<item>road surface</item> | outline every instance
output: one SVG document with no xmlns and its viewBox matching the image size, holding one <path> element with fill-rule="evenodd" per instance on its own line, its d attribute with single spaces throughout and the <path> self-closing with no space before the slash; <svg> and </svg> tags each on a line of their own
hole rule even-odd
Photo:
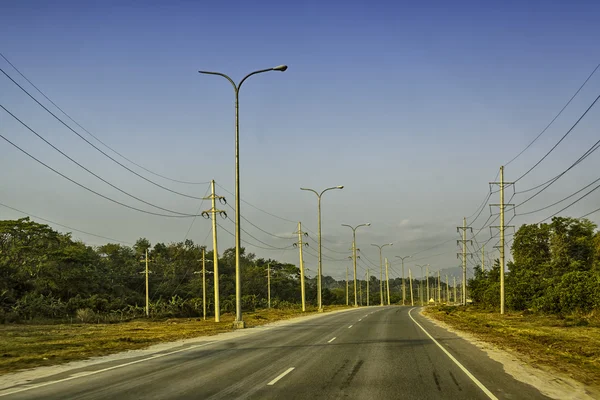
<svg viewBox="0 0 600 400">
<path fill-rule="evenodd" d="M 391 306 L 362 308 L 311 317 L 286 325 L 248 329 L 243 335 L 222 340 L 216 337 L 148 357 L 110 362 L 64 373 L 0 391 L 0 400 L 35 399 L 127 400 L 138 399 L 357 399 L 545 399 L 536 389 L 513 378 L 503 371 L 503 367 L 470 343 L 432 324 L 418 313 L 419 308 Z"/>
</svg>

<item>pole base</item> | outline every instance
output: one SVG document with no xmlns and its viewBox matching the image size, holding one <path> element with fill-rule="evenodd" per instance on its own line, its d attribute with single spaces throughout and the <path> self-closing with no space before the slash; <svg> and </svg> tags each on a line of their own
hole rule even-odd
<svg viewBox="0 0 600 400">
<path fill-rule="evenodd" d="M 244 329 L 246 326 L 244 321 L 243 320 L 241 321 L 234 321 L 233 324 L 233 328 L 236 329 Z"/>
<path fill-rule="evenodd" d="M 324 309 L 323 308 L 319 308 L 318 311 L 318 313 L 323 313 L 324 311 Z"/>
</svg>

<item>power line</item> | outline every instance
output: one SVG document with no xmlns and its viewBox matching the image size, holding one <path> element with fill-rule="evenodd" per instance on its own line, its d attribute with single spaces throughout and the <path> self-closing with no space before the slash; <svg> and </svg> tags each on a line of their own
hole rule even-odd
<svg viewBox="0 0 600 400">
<path fill-rule="evenodd" d="M 66 225 L 37 216 L 18 209 L 7 205 L 0 202 L 0 206 L 10 209 L 33 218 L 35 218 L 45 222 L 65 228 L 74 231 L 88 235 L 115 242 L 130 245 L 134 244 L 132 243 L 115 239 L 100 235 L 81 230 L 76 228 L 70 227 Z"/>
<path fill-rule="evenodd" d="M 85 186 L 68 177 L 55 169 L 46 164 L 21 148 L 2 135 L 0 133 L 0 137 L 17 149 L 39 163 L 62 177 L 88 191 L 114 203 L 133 210 L 152 215 L 174 218 L 188 218 L 191 216 L 181 215 L 173 215 L 157 213 L 140 209 L 126 204 L 108 197 Z"/>
<path fill-rule="evenodd" d="M 577 203 L 595 191 L 600 188 L 600 184 L 585 194 L 581 197 L 555 213 L 539 222 L 540 223 L 541 223 L 555 216 L 573 205 Z"/>
<path fill-rule="evenodd" d="M 0 71 L 6 76 L 17 86 L 46 111 L 50 114 L 68 129 L 95 149 L 111 160 L 130 172 L 144 180 L 154 185 L 172 193 L 185 197 L 194 199 L 201 200 L 201 198 L 182 193 L 168 188 L 147 178 L 131 169 L 112 157 L 92 143 L 72 128 L 40 102 L 18 83 L 11 77 L 0 67 Z"/>
<path fill-rule="evenodd" d="M 152 171 L 148 169 L 126 157 L 109 146 L 75 120 L 51 99 L 30 80 L 12 63 L 0 52 L 0 55 L 9 65 L 39 93 L 63 114 L 71 121 L 105 147 L 127 161 L 151 174 L 170 181 L 183 184 L 196 185 L 207 184 L 211 182 L 192 182 L 179 180 L 167 177 Z"/>
<path fill-rule="evenodd" d="M 562 199 L 554 203 L 536 210 L 531 211 L 522 213 L 519 213 L 519 216 L 532 214 L 547 209 L 556 205 L 576 195 L 591 186 L 595 183 L 599 181 L 600 181 L 600 178 L 598 178 L 581 189 Z"/>
<path fill-rule="evenodd" d="M 299 221 L 293 221 L 289 219 L 282 217 L 276 215 L 262 209 L 242 199 L 241 200 L 242 202 L 266 214 L 278 219 L 288 222 L 296 223 Z M 236 195 L 217 183 L 217 186 L 218 186 L 225 191 L 230 194 L 234 196 Z"/>
<path fill-rule="evenodd" d="M 550 180 L 543 184 L 548 184 L 547 185 L 531 196 L 522 202 L 513 207 L 513 210 L 521 206 L 529 201 L 545 190 L 559 179 L 569 171 L 584 160 L 599 148 L 600 148 L 600 139 L 595 144 L 588 149 L 583 155 L 570 166 L 565 170 Z M 541 185 L 539 185 L 534 188 L 527 190 L 528 191 L 540 187 Z M 515 192 L 515 194 L 524 193 L 525 191 L 520 192 Z"/>
<path fill-rule="evenodd" d="M 517 179 L 513 182 L 516 183 L 528 174 L 540 164 L 559 144 L 569 135 L 578 124 L 592 108 L 600 98 L 600 94 L 579 118 L 575 123 L 549 151 L 535 164 L 527 171 Z"/>
<path fill-rule="evenodd" d="M 292 237 L 285 237 L 273 234 L 261 228 L 253 223 L 242 215 L 240 214 L 241 219 L 242 219 L 247 222 L 252 226 L 259 230 L 260 231 L 266 234 L 279 239 L 287 239 L 285 240 L 293 239 L 293 235 Z M 235 209 L 228 203 L 225 204 L 232 210 L 235 211 Z"/>
<path fill-rule="evenodd" d="M 585 80 L 581 86 L 577 90 L 568 101 L 561 109 L 544 129 L 535 137 L 533 141 L 529 143 L 526 147 L 511 160 L 504 164 L 504 166 L 507 166 L 517 159 L 520 156 L 538 140 L 556 120 L 569 105 L 578 94 L 592 77 L 599 68 L 600 64 L 598 64 L 591 73 Z"/>
<path fill-rule="evenodd" d="M 23 126 L 55 150 L 75 164 L 98 179 L 112 187 L 122 193 L 136 200 L 155 208 L 168 212 L 176 214 L 183 216 L 193 216 L 193 214 L 179 212 L 158 206 L 154 204 L 144 200 L 125 191 L 111 183 L 106 180 L 97 174 L 87 168 L 72 158 L 43 137 L 2 105 L 0 103 L 0 107 Z"/>
</svg>

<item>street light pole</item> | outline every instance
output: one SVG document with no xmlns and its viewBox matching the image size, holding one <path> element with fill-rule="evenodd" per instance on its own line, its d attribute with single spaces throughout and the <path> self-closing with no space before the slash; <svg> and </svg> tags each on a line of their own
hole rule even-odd
<svg viewBox="0 0 600 400">
<path fill-rule="evenodd" d="M 321 226 L 321 198 L 324 193 L 329 190 L 338 189 L 342 189 L 344 188 L 343 184 L 338 186 L 332 187 L 325 189 L 320 193 L 312 189 L 306 188 L 301 188 L 299 189 L 314 192 L 318 199 L 318 260 L 317 283 L 317 292 L 318 312 L 323 312 L 322 301 L 321 279 L 322 277 L 322 249 Z"/>
<path fill-rule="evenodd" d="M 383 265 L 382 248 L 386 246 L 391 246 L 394 244 L 390 243 L 389 243 L 381 245 L 373 244 L 371 244 L 371 245 L 379 248 L 380 256 L 380 305 L 382 306 L 384 305 L 383 294 Z"/>
<path fill-rule="evenodd" d="M 247 75 L 237 84 L 227 75 L 219 72 L 205 71 L 197 71 L 202 74 L 217 75 L 225 78 L 232 84 L 235 94 L 235 198 L 236 202 L 235 215 L 235 239 L 236 255 L 235 262 L 236 284 L 236 317 L 234 324 L 234 328 L 244 328 L 245 324 L 242 318 L 241 301 L 241 285 L 240 262 L 241 235 L 240 222 L 240 203 L 239 154 L 239 91 L 242 85 L 250 76 L 271 71 L 286 71 L 288 67 L 285 64 L 271 68 L 259 70 L 252 72 Z"/>
<path fill-rule="evenodd" d="M 355 226 L 355 227 L 345 224 L 341 225 L 351 228 L 353 232 L 353 240 L 352 244 L 353 256 L 354 282 L 354 307 L 358 307 L 357 296 L 357 259 L 356 236 L 356 231 L 359 227 L 366 226 L 370 226 L 370 223 L 366 223 Z"/>
<path fill-rule="evenodd" d="M 416 266 L 421 268 L 421 274 L 422 278 L 425 278 L 425 276 L 423 273 L 423 268 L 426 268 L 430 265 L 428 264 L 424 265 L 418 265 Z M 423 296 L 424 294 L 423 289 L 422 287 L 423 283 L 421 280 L 420 284 L 421 290 L 421 306 L 423 306 Z M 429 292 L 427 290 L 427 297 Z M 429 299 L 427 299 L 427 302 L 429 302 Z"/>
<path fill-rule="evenodd" d="M 402 297 L 403 305 L 405 305 L 405 282 L 404 263 L 404 259 L 412 257 L 410 255 L 408 256 L 403 256 L 405 257 L 397 256 L 396 257 L 401 259 L 402 263 Z"/>
</svg>

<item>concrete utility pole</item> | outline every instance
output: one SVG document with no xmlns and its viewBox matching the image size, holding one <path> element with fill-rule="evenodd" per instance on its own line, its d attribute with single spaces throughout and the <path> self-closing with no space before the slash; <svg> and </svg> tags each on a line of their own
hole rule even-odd
<svg viewBox="0 0 600 400">
<path fill-rule="evenodd" d="M 489 204 L 492 206 L 498 206 L 500 210 L 500 226 L 494 226 L 494 228 L 498 228 L 500 232 L 500 242 L 499 246 L 495 246 L 500 249 L 500 313 L 504 315 L 505 303 L 504 271 L 505 265 L 505 230 L 508 226 L 505 226 L 505 206 L 514 206 L 514 204 L 504 204 L 504 187 L 513 184 L 513 182 L 504 182 L 504 166 L 500 166 L 500 182 L 494 182 L 490 183 L 499 185 L 500 193 L 500 204 Z"/>
<path fill-rule="evenodd" d="M 409 258 L 412 256 L 408 255 L 410 256 L 403 256 L 405 257 L 397 256 L 396 257 L 401 259 L 402 263 L 402 304 L 405 305 L 405 297 L 406 299 L 405 292 L 405 281 L 404 264 L 404 260 L 405 258 Z"/>
<path fill-rule="evenodd" d="M 462 283 L 463 287 L 462 292 L 462 304 L 466 306 L 466 286 L 467 278 L 466 280 L 467 264 L 467 255 L 473 255 L 467 252 L 467 244 L 469 241 L 472 245 L 472 240 L 467 240 L 466 237 L 467 229 L 471 230 L 472 233 L 472 228 L 467 226 L 466 222 L 466 218 L 463 218 L 463 227 L 457 227 L 457 232 L 461 232 L 459 231 L 462 230 L 462 239 L 457 241 L 457 243 L 462 243 L 462 253 L 457 254 L 457 257 L 462 254 L 462 271 L 463 279 Z"/>
<path fill-rule="evenodd" d="M 145 302 L 146 316 L 148 317 L 150 316 L 149 307 L 149 274 L 151 273 L 149 270 L 149 263 L 150 261 L 148 257 L 148 249 L 146 249 L 145 254 L 145 259 L 140 262 L 145 262 Z"/>
<path fill-rule="evenodd" d="M 386 267 L 385 271 L 386 277 L 387 295 L 387 301 L 388 305 L 391 305 L 390 296 L 389 277 L 388 269 L 389 267 L 388 259 L 386 257 L 385 260 L 385 267 Z"/>
<path fill-rule="evenodd" d="M 268 297 L 268 307 L 270 310 L 271 306 L 271 282 L 270 267 L 270 263 L 268 263 L 267 266 L 267 271 Z"/>
<path fill-rule="evenodd" d="M 348 272 L 348 267 L 346 267 L 346 304 L 348 307 L 349 303 L 349 289 Z"/>
<path fill-rule="evenodd" d="M 485 244 L 483 244 L 482 247 L 482 253 L 481 262 L 482 272 L 485 271 Z"/>
<path fill-rule="evenodd" d="M 409 282 L 410 290 L 411 306 L 414 306 L 413 293 L 412 280 L 412 276 L 410 268 L 409 271 Z"/>
<path fill-rule="evenodd" d="M 453 275 L 453 282 L 454 298 L 454 302 L 456 305 L 457 300 L 456 285 L 456 279 Z"/>
<path fill-rule="evenodd" d="M 354 307 L 358 307 L 357 274 L 357 258 L 356 235 L 356 231 L 359 227 L 366 226 L 370 226 L 370 223 L 363 223 L 365 224 L 360 224 L 355 227 L 345 224 L 341 225 L 348 227 L 352 230 L 353 234 L 352 250 L 353 254 L 353 258 L 354 280 Z"/>
<path fill-rule="evenodd" d="M 369 270 L 367 267 L 366 280 L 366 305 L 369 306 L 369 281 L 370 279 Z"/>
<path fill-rule="evenodd" d="M 440 273 L 438 270 L 438 303 L 441 304 L 441 282 Z"/>
<path fill-rule="evenodd" d="M 449 304 L 450 302 L 449 287 L 448 276 L 446 273 L 446 303 Z"/>
<path fill-rule="evenodd" d="M 202 262 L 202 271 L 198 272 L 194 272 L 194 274 L 202 274 L 202 285 L 203 305 L 203 320 L 206 320 L 206 270 L 205 266 L 206 262 L 213 262 L 210 260 L 206 260 L 205 256 L 206 254 L 206 249 L 207 248 L 203 247 L 201 249 L 202 257 L 200 261 Z"/>
<path fill-rule="evenodd" d="M 427 303 L 429 304 L 430 297 L 429 284 L 429 264 L 427 264 L 426 269 L 426 279 L 427 299 Z"/>
<path fill-rule="evenodd" d="M 320 193 L 312 189 L 308 188 L 299 188 L 302 190 L 313 192 L 317 196 L 318 200 L 318 260 L 317 283 L 317 294 L 318 312 L 323 312 L 322 299 L 322 250 L 321 209 L 321 199 L 324 193 L 330 190 L 338 189 L 342 189 L 345 187 L 339 184 L 339 186 L 327 188 L 320 192 Z"/>
<path fill-rule="evenodd" d="M 213 251 L 214 285 L 214 294 L 215 298 L 214 302 L 215 312 L 215 322 L 220 322 L 219 280 L 218 259 L 217 229 L 216 214 L 220 214 L 223 218 L 227 218 L 227 213 L 223 210 L 218 210 L 216 207 L 216 199 L 222 204 L 226 204 L 226 199 L 222 196 L 217 196 L 215 193 L 215 181 L 211 179 L 211 196 L 204 198 L 206 200 L 211 199 L 211 208 L 202 212 L 202 216 L 206 218 L 212 218 Z"/>
<path fill-rule="evenodd" d="M 303 246 L 308 246 L 308 243 L 303 243 L 303 236 L 308 236 L 308 234 L 302 232 L 301 222 L 298 222 L 298 231 L 296 232 L 298 235 L 298 242 L 293 245 L 299 248 L 300 267 L 301 293 L 302 311 L 304 312 L 306 311 L 305 290 L 305 276 L 304 269 L 303 250 Z"/>
<path fill-rule="evenodd" d="M 236 253 L 235 257 L 236 289 L 236 317 L 234 324 L 234 328 L 245 328 L 245 324 L 242 319 L 241 296 L 240 250 L 241 248 L 240 206 L 241 202 L 240 197 L 240 183 L 239 160 L 239 92 L 243 83 L 251 76 L 267 72 L 274 71 L 284 72 L 288 69 L 287 65 L 280 65 L 275 67 L 254 71 L 248 74 L 237 84 L 230 77 L 223 73 L 210 71 L 197 71 L 202 74 L 217 75 L 226 79 L 232 84 L 235 95 L 235 200 L 236 204 L 235 211 L 235 243 Z"/>
</svg>

